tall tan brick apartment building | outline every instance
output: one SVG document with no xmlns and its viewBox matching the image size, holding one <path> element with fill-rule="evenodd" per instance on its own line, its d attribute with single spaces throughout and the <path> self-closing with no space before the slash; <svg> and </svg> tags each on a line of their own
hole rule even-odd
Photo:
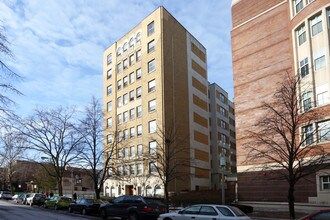
<svg viewBox="0 0 330 220">
<path fill-rule="evenodd" d="M 330 70 L 329 47 L 330 37 L 329 31 L 330 23 L 330 2 L 326 0 L 274 0 L 270 1 L 258 0 L 232 0 L 232 20 L 233 24 L 232 35 L 232 43 L 235 101 L 237 154 L 239 199 L 261 201 L 286 201 L 287 187 L 281 182 L 267 178 L 267 172 L 244 172 L 255 164 L 244 163 L 247 151 L 243 147 L 247 140 L 245 136 L 250 127 L 255 123 L 255 119 L 261 117 L 259 108 L 263 101 L 268 101 L 272 96 L 281 77 L 286 71 L 300 76 L 304 85 L 309 84 L 308 91 L 300 95 L 302 104 L 300 111 L 309 111 L 317 109 L 329 113 L 326 117 L 317 119 L 314 123 L 301 128 L 301 135 L 308 135 L 308 126 L 326 128 L 318 131 L 317 135 L 310 137 L 317 139 L 319 144 L 329 145 L 329 135 L 319 139 L 321 133 L 329 132 L 330 126 L 330 97 L 329 93 L 330 87 Z M 296 190 L 296 201 L 304 202 L 329 203 L 330 199 L 330 169 L 321 171 L 301 181 Z M 300 88 L 301 92 L 308 88 Z"/>
<path fill-rule="evenodd" d="M 148 175 L 154 172 L 153 165 L 148 159 L 139 160 L 140 155 L 149 153 L 158 148 L 156 141 L 161 142 L 156 134 L 159 129 L 175 129 L 180 137 L 187 139 L 186 146 L 191 150 L 185 156 L 192 166 L 186 172 L 191 174 L 183 180 L 175 179 L 170 187 L 170 192 L 179 192 L 183 190 L 201 190 L 210 188 L 210 156 L 208 120 L 209 116 L 208 103 L 208 91 L 206 49 L 171 15 L 163 7 L 159 7 L 118 41 L 105 50 L 103 63 L 105 120 L 105 141 L 109 143 L 113 141 L 113 132 L 118 130 L 119 138 L 126 140 L 117 146 L 116 158 L 125 157 L 131 162 L 127 164 L 116 163 L 117 170 L 127 179 L 115 180 L 110 177 L 104 185 L 106 195 L 113 196 L 124 194 L 136 194 L 152 196 L 159 196 L 163 194 L 163 187 L 159 179 Z"/>
</svg>

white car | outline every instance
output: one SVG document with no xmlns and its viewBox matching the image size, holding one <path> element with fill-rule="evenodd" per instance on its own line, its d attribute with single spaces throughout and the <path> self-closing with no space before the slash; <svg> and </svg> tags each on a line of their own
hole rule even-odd
<svg viewBox="0 0 330 220">
<path fill-rule="evenodd" d="M 247 216 L 241 210 L 237 208 L 232 206 L 222 205 L 198 204 L 186 208 L 176 213 L 171 213 L 161 214 L 158 218 L 157 220 L 192 220 L 190 219 L 199 220 L 211 220 L 209 219 L 216 220 L 247 220 L 251 218 Z"/>
</svg>

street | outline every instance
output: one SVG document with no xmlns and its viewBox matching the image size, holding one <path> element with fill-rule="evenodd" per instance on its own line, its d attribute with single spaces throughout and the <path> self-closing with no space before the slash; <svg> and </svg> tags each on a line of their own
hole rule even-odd
<svg viewBox="0 0 330 220">
<path fill-rule="evenodd" d="M 30 220 L 34 220 L 38 219 L 42 220 L 46 219 L 47 220 L 84 220 L 89 219 L 91 220 L 96 219 L 100 219 L 100 217 L 90 216 L 83 216 L 79 214 L 71 213 L 70 213 L 66 210 L 56 210 L 46 209 L 42 207 L 35 206 L 31 207 L 30 206 L 17 204 L 12 201 L 10 201 L 0 200 L 0 219 L 3 220 L 15 220 L 19 219 Z"/>
</svg>

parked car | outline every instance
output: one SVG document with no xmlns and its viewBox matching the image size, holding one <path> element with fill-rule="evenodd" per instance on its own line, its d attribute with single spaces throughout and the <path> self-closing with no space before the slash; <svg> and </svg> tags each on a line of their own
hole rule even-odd
<svg viewBox="0 0 330 220">
<path fill-rule="evenodd" d="M 99 200 L 84 198 L 82 198 L 75 201 L 72 201 L 69 205 L 68 210 L 69 208 L 69 212 L 78 212 L 84 215 L 94 213 L 98 213 L 100 206 L 100 204 L 103 202 Z"/>
<path fill-rule="evenodd" d="M 7 191 L 1 191 L 0 194 L 0 199 L 12 200 L 10 199 L 12 199 L 12 195 L 11 192 Z"/>
<path fill-rule="evenodd" d="M 317 212 L 311 214 L 300 219 L 301 220 L 329 220 L 330 218 L 330 209 L 324 209 L 326 210 L 321 210 Z"/>
<path fill-rule="evenodd" d="M 246 217 L 245 213 L 236 207 L 224 205 L 197 204 L 199 205 L 194 205 L 186 208 L 176 213 L 175 212 L 171 213 L 161 214 L 158 218 L 158 220 L 181 220 L 202 219 L 226 220 L 247 220 L 251 218 L 247 216 Z"/>
<path fill-rule="evenodd" d="M 44 207 L 47 208 L 54 208 L 55 210 L 60 209 L 67 209 L 72 201 L 72 199 L 68 197 L 62 196 L 54 196 L 44 202 Z"/>
<path fill-rule="evenodd" d="M 114 217 L 120 217 L 123 219 L 135 220 L 140 219 L 138 220 L 156 219 L 162 213 L 166 213 L 166 207 L 164 203 L 160 199 L 154 198 L 149 198 L 140 196 L 130 195 L 124 195 L 116 198 L 108 203 L 102 204 L 100 208 L 100 212 L 101 216 L 105 219 L 109 216 Z"/>
<path fill-rule="evenodd" d="M 16 203 L 21 204 L 26 204 L 26 201 L 29 196 L 30 198 L 30 194 L 24 193 L 22 194 L 21 194 L 17 197 L 16 202 Z"/>
<path fill-rule="evenodd" d="M 44 205 L 46 197 L 44 194 L 40 193 L 34 193 L 30 195 L 26 200 L 26 204 L 31 206 L 36 205 L 40 205 L 38 206 Z"/>
</svg>

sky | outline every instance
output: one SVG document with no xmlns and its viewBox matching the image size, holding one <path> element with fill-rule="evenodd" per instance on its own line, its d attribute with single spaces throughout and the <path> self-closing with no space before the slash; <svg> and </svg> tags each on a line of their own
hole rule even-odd
<svg viewBox="0 0 330 220">
<path fill-rule="evenodd" d="M 102 100 L 102 77 L 103 51 L 118 40 L 160 6 L 164 6 L 197 40 L 207 48 L 208 79 L 211 83 L 215 82 L 228 92 L 229 98 L 233 100 L 233 84 L 230 35 L 231 27 L 231 0 L 45 0 L 0 0 L 0 25 L 4 28 L 3 32 L 10 43 L 9 47 L 14 55 L 14 59 L 6 59 L 5 63 L 13 70 L 21 76 L 21 80 L 14 82 L 14 86 L 24 95 L 11 97 L 17 104 L 15 108 L 19 112 L 26 115 L 31 114 L 36 107 L 47 108 L 55 108 L 59 106 L 73 106 L 84 108 L 90 101 L 92 96 Z"/>
</svg>

